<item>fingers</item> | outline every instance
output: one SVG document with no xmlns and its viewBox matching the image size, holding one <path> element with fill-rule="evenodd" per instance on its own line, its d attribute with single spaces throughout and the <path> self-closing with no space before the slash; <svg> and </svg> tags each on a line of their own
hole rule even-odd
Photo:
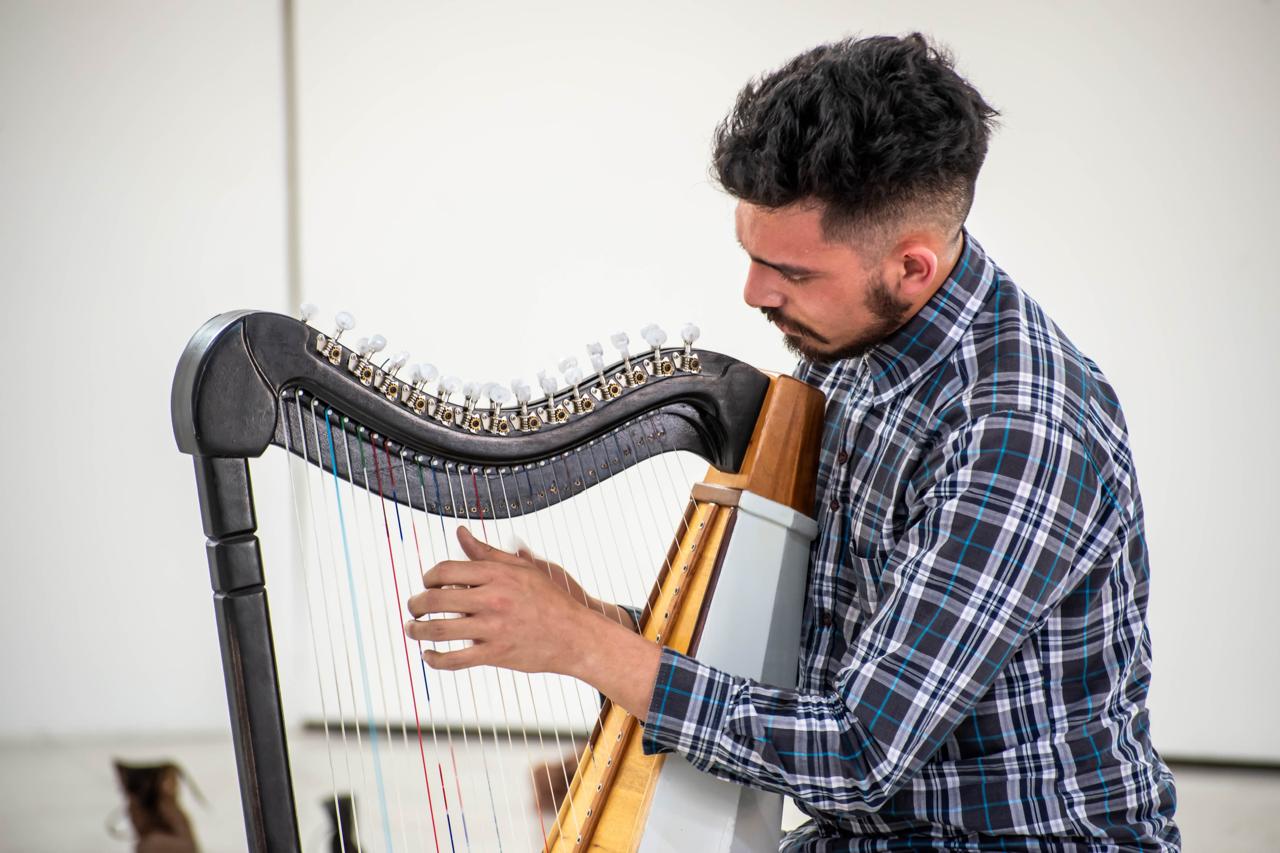
<svg viewBox="0 0 1280 853">
<path fill-rule="evenodd" d="M 488 560 L 509 563 L 522 563 L 527 562 L 518 555 L 494 547 L 478 539 L 466 527 L 460 526 L 457 529 L 457 538 L 464 553 L 470 560 L 477 561 Z"/>
<path fill-rule="evenodd" d="M 480 604 L 472 589 L 462 588 L 430 588 L 410 597 L 407 602 L 407 609 L 412 616 L 419 618 L 429 614 L 442 613 L 450 613 L 469 614 L 474 613 Z"/>
<path fill-rule="evenodd" d="M 484 662 L 486 651 L 484 645 L 473 645 L 459 650 L 442 652 L 433 650 L 427 650 L 423 652 L 423 660 L 434 669 L 441 670 L 457 670 L 480 665 Z"/>
<path fill-rule="evenodd" d="M 481 627 L 473 617 L 462 616 L 455 618 L 442 618 L 422 620 L 411 620 L 405 623 L 405 634 L 413 640 L 428 642 L 444 642 L 460 640 L 480 640 Z"/>
<path fill-rule="evenodd" d="M 489 582 L 493 573 L 482 564 L 465 561 L 444 561 L 437 564 L 423 576 L 424 585 L 429 589 L 447 586 L 477 586 Z"/>
</svg>

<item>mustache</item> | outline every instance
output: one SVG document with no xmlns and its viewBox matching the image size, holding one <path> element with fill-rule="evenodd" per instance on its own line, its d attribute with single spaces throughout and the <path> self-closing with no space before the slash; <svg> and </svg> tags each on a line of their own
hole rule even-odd
<svg viewBox="0 0 1280 853">
<path fill-rule="evenodd" d="M 829 343 L 828 339 L 809 327 L 792 319 L 775 308 L 760 308 L 761 313 L 772 323 L 780 322 L 798 334 L 811 338 L 821 344 Z"/>
</svg>

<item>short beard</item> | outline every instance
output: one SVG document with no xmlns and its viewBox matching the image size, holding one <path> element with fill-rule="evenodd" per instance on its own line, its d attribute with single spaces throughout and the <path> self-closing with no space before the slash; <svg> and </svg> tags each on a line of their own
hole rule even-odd
<svg viewBox="0 0 1280 853">
<path fill-rule="evenodd" d="M 815 331 L 786 317 L 775 309 L 760 309 L 771 322 L 778 318 L 801 334 L 796 335 L 784 334 L 784 346 L 794 355 L 818 364 L 826 364 L 845 359 L 860 357 L 887 338 L 909 319 L 911 307 L 908 302 L 895 298 L 884 279 L 879 277 L 868 286 L 865 304 L 873 319 L 873 325 L 850 343 L 834 348 L 824 348 L 830 341 Z"/>
</svg>

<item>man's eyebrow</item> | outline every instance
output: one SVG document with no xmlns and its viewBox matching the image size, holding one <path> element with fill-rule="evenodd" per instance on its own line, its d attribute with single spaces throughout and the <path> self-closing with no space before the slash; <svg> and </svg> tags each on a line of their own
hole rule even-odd
<svg viewBox="0 0 1280 853">
<path fill-rule="evenodd" d="M 820 271 L 794 265 L 775 262 L 767 260 L 749 252 L 742 243 L 741 238 L 736 241 L 752 261 L 766 267 L 773 269 L 790 278 L 802 278 L 817 275 Z"/>
</svg>

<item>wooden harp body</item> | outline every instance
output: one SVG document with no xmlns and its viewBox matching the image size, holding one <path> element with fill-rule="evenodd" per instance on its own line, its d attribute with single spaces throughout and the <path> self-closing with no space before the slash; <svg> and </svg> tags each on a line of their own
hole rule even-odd
<svg viewBox="0 0 1280 853">
<path fill-rule="evenodd" d="M 771 377 L 720 353 L 674 348 L 632 357 L 601 371 L 598 387 L 565 389 L 535 405 L 481 407 L 430 394 L 304 323 L 268 312 L 231 312 L 212 319 L 195 334 L 178 364 L 171 399 L 175 438 L 194 460 L 249 848 L 257 852 L 303 849 L 248 464 L 274 444 L 331 479 L 340 505 L 341 489 L 373 491 L 394 509 L 442 517 L 507 521 L 545 509 L 606 482 L 646 457 L 673 449 L 694 453 L 712 466 L 694 488 L 666 555 L 652 555 L 659 570 L 643 609 L 643 635 L 731 672 L 780 686 L 795 685 L 809 545 L 817 529 L 811 518 L 823 409 L 821 393 L 787 377 Z M 435 825 L 437 805 L 431 805 L 434 849 L 471 849 L 767 851 L 777 849 L 782 798 L 715 780 L 677 757 L 643 756 L 639 722 L 606 702 L 600 710 L 560 808 L 532 845 L 517 837 L 490 847 L 478 826 Z M 432 843 L 397 843 L 384 806 L 385 844 L 372 827 L 360 849 L 433 849 Z M 426 771 L 431 732 L 418 719 L 400 731 L 413 731 Z M 381 725 L 370 711 L 370 739 Z M 440 794 L 446 795 L 444 763 L 440 766 Z"/>
</svg>

